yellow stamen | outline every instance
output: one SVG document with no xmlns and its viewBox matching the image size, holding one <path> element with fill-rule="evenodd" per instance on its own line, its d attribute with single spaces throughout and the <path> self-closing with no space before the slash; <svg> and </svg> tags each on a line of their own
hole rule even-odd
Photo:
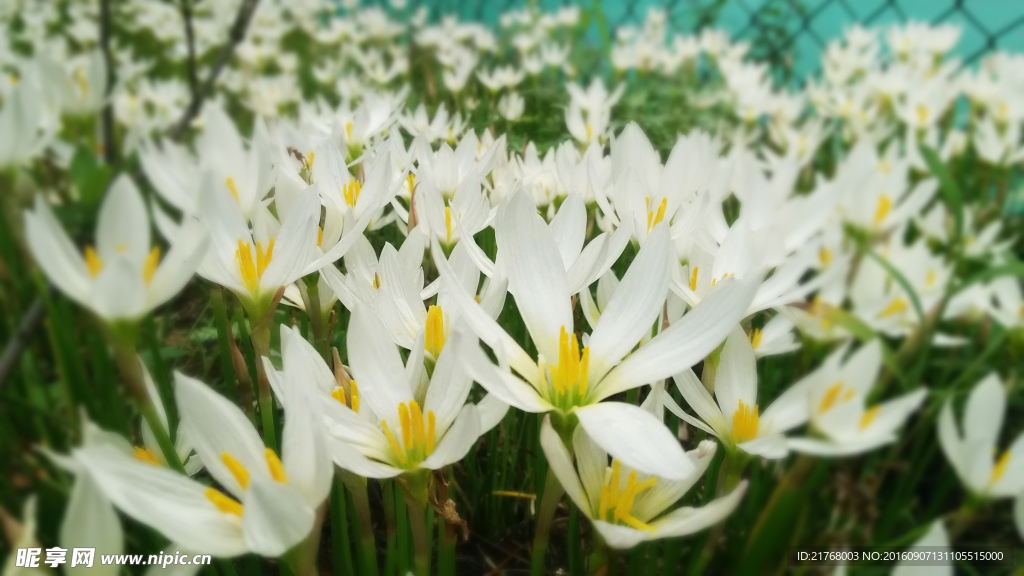
<svg viewBox="0 0 1024 576">
<path fill-rule="evenodd" d="M 407 176 L 407 183 L 410 194 L 414 191 L 415 185 L 415 177 L 413 173 L 409 172 Z"/>
<path fill-rule="evenodd" d="M 425 328 L 425 348 L 436 360 L 444 346 L 446 339 L 444 317 L 441 307 L 436 305 L 431 305 L 428 309 Z"/>
<path fill-rule="evenodd" d="M 699 268 L 698 266 L 694 266 L 692 272 L 689 284 L 691 291 L 695 291 L 696 290 L 698 270 Z"/>
<path fill-rule="evenodd" d="M 926 286 L 930 287 L 934 285 L 936 281 L 937 277 L 935 270 L 933 268 L 929 268 L 926 273 Z"/>
<path fill-rule="evenodd" d="M 143 278 L 146 285 L 150 284 L 155 274 L 160 261 L 161 251 L 159 247 L 153 247 L 145 261 L 143 272 Z"/>
<path fill-rule="evenodd" d="M 751 333 L 750 337 L 751 343 L 752 348 L 756 349 L 759 347 L 762 337 L 763 333 L 761 329 L 754 329 Z"/>
<path fill-rule="evenodd" d="M 350 386 L 351 390 L 350 394 L 351 406 L 352 410 L 358 413 L 360 405 L 360 398 L 357 385 L 355 380 L 350 380 Z"/>
<path fill-rule="evenodd" d="M 451 211 L 450 206 L 445 206 L 445 222 L 447 234 L 447 242 L 450 243 L 452 234 L 452 222 Z"/>
<path fill-rule="evenodd" d="M 886 175 L 891 174 L 892 166 L 887 160 L 883 159 L 878 162 L 878 170 L 881 174 Z"/>
<path fill-rule="evenodd" d="M 339 387 L 335 389 L 331 392 L 332 399 L 333 398 L 339 402 L 344 406 L 348 405 L 346 401 L 345 393 L 344 389 Z"/>
<path fill-rule="evenodd" d="M 891 210 L 893 203 L 890 197 L 887 194 L 883 193 L 878 198 L 873 220 L 873 224 L 877 226 L 884 220 Z"/>
<path fill-rule="evenodd" d="M 84 97 L 88 95 L 89 87 L 88 82 L 85 75 L 81 69 L 77 69 L 74 74 L 75 80 L 78 86 L 81 96 Z"/>
<path fill-rule="evenodd" d="M 667 204 L 667 198 L 663 198 L 656 213 L 650 210 L 650 200 L 649 196 L 646 200 L 648 210 L 647 217 L 647 233 L 649 234 L 651 229 L 663 220 Z"/>
<path fill-rule="evenodd" d="M 658 478 L 650 477 L 642 482 L 637 482 L 637 471 L 630 471 L 625 488 L 620 490 L 621 465 L 617 459 L 613 463 L 611 474 L 602 486 L 599 500 L 598 519 L 605 521 L 628 525 L 639 530 L 650 531 L 654 528 L 632 515 L 632 508 L 638 495 L 656 485 Z"/>
<path fill-rule="evenodd" d="M 412 401 L 409 403 L 411 415 L 411 426 L 413 434 L 414 443 L 417 447 L 425 444 L 426 436 L 423 414 L 419 405 L 416 401 Z"/>
<path fill-rule="evenodd" d="M 240 199 L 238 191 L 234 181 L 232 177 L 226 177 L 226 184 L 232 194 L 236 200 L 236 201 L 240 202 Z"/>
<path fill-rule="evenodd" d="M 272 259 L 275 239 L 271 238 L 264 253 L 262 245 L 258 240 L 256 243 L 256 256 L 255 263 L 253 260 L 251 244 L 240 239 L 238 241 L 238 248 L 236 252 L 236 259 L 239 263 L 241 277 L 246 287 L 251 291 L 255 291 L 258 287 L 262 275 Z"/>
<path fill-rule="evenodd" d="M 124 254 L 127 250 L 127 246 L 123 243 L 118 243 L 115 249 L 117 253 L 120 254 Z"/>
<path fill-rule="evenodd" d="M 323 235 L 323 231 L 322 227 L 318 226 L 317 246 L 320 247 L 322 246 Z"/>
<path fill-rule="evenodd" d="M 862 417 L 859 424 L 859 429 L 863 431 L 869 427 L 873 422 L 877 416 L 877 415 L 880 410 L 880 406 L 874 406 L 865 412 Z"/>
<path fill-rule="evenodd" d="M 267 462 L 271 476 L 274 480 L 280 483 L 287 483 L 287 476 L 280 459 L 274 450 L 268 447 L 265 451 L 265 458 Z"/>
<path fill-rule="evenodd" d="M 388 442 L 393 452 L 400 464 L 404 465 L 406 460 L 405 457 L 404 452 L 389 428 L 386 421 L 382 420 L 382 428 Z"/>
<path fill-rule="evenodd" d="M 575 334 L 570 335 L 562 325 L 560 332 L 559 341 L 559 355 L 557 364 L 550 364 L 551 384 L 556 394 L 566 396 L 571 400 L 575 398 L 583 399 L 587 390 L 587 371 L 589 367 L 589 349 L 585 347 L 581 353 L 578 340 Z"/>
<path fill-rule="evenodd" d="M 315 155 L 315 151 L 310 151 L 308 155 L 308 157 L 307 168 L 311 169 L 313 165 Z"/>
<path fill-rule="evenodd" d="M 586 124 L 585 128 L 586 130 L 586 139 L 589 143 L 592 139 L 593 128 L 591 124 Z"/>
<path fill-rule="evenodd" d="M 822 267 L 828 267 L 832 261 L 833 257 L 832 251 L 828 247 L 823 247 L 819 249 L 819 260 Z"/>
<path fill-rule="evenodd" d="M 351 142 L 352 136 L 352 122 L 347 122 L 345 126 L 346 134 L 346 140 L 347 142 Z"/>
<path fill-rule="evenodd" d="M 759 405 L 754 405 L 753 410 L 740 399 L 739 406 L 733 415 L 732 430 L 733 442 L 738 443 L 756 439 L 759 426 Z"/>
<path fill-rule="evenodd" d="M 250 474 L 242 464 L 230 454 L 227 452 L 222 452 L 221 459 L 224 464 L 243 490 L 247 489 L 250 482 Z"/>
<path fill-rule="evenodd" d="M 148 448 L 137 446 L 134 449 L 134 456 L 136 459 L 146 463 L 159 466 L 161 464 L 153 452 L 153 451 Z"/>
<path fill-rule="evenodd" d="M 1011 452 L 1007 449 L 998 460 L 993 468 L 988 485 L 990 487 L 1000 480 L 1004 475 L 1010 462 L 1011 456 Z"/>
<path fill-rule="evenodd" d="M 361 192 L 361 185 L 359 181 L 353 178 L 349 183 L 343 186 L 343 193 L 346 203 L 351 207 L 355 207 Z"/>
<path fill-rule="evenodd" d="M 589 356 L 589 347 L 584 347 L 582 351 L 579 365 L 578 382 L 579 395 L 581 399 L 586 397 L 588 384 Z"/>
<path fill-rule="evenodd" d="M 918 122 L 921 126 L 922 125 L 926 124 L 929 118 L 930 112 L 928 107 L 923 104 L 919 104 L 916 109 Z"/>
<path fill-rule="evenodd" d="M 879 313 L 879 317 L 884 318 L 899 314 L 905 311 L 908 307 L 908 303 L 906 299 L 902 297 L 896 297 Z"/>
<path fill-rule="evenodd" d="M 93 278 L 97 277 L 102 270 L 103 266 L 103 261 L 92 246 L 87 246 L 84 251 L 84 255 L 87 269 L 89 273 Z"/>
<path fill-rule="evenodd" d="M 403 443 L 406 450 L 410 450 L 413 446 L 412 438 L 411 419 L 408 406 L 404 403 L 399 404 L 399 414 Z"/>
<path fill-rule="evenodd" d="M 206 488 L 205 495 L 216 508 L 222 512 L 235 515 L 241 518 L 244 510 L 243 505 L 214 488 Z"/>
<path fill-rule="evenodd" d="M 381 282 L 380 278 L 379 273 L 375 273 L 375 276 L 373 282 L 372 280 L 372 284 L 375 290 L 380 288 L 379 287 L 381 286 Z"/>
<path fill-rule="evenodd" d="M 818 411 L 819 414 L 823 414 L 831 409 L 835 404 L 839 397 L 840 393 L 843 389 L 843 382 L 836 382 L 828 388 L 819 406 Z"/>
</svg>

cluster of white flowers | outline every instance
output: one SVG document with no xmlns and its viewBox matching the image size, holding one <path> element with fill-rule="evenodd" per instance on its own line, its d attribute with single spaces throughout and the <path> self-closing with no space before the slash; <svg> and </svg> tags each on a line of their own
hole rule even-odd
<svg viewBox="0 0 1024 576">
<path fill-rule="evenodd" d="M 750 458 L 781 459 L 794 452 L 826 457 L 850 457 L 891 443 L 928 396 L 928 382 L 904 382 L 898 393 L 878 375 L 899 369 L 892 346 L 957 346 L 965 340 L 957 320 L 986 316 L 1010 329 L 1024 325 L 1024 296 L 1010 275 L 966 285 L 958 265 L 996 266 L 1012 258 L 1010 238 L 988 204 L 955 205 L 939 193 L 942 165 L 969 156 L 999 172 L 1023 160 L 1024 59 L 996 52 L 974 70 L 949 56 L 960 31 L 913 23 L 880 31 L 853 27 L 823 52 L 823 75 L 798 92 L 773 87 L 767 65 L 746 59 L 748 47 L 715 30 L 666 40 L 665 14 L 653 10 L 641 28 L 620 27 L 609 57 L 615 70 L 657 73 L 667 81 L 693 73 L 701 57 L 718 80 L 690 95 L 699 105 L 719 110 L 720 131 L 680 133 L 664 157 L 638 124 L 613 114 L 630 81 L 577 83 L 565 32 L 579 24 L 579 10 L 505 12 L 500 33 L 450 18 L 429 25 L 423 11 L 358 7 L 337 18 L 317 2 L 261 3 L 186 144 L 160 135 L 183 114 L 193 94 L 181 75 L 165 77 L 134 48 L 114 44 L 109 61 L 98 46 L 94 5 L 45 3 L 17 13 L 11 39 L 34 47 L 30 58 L 1 47 L 0 166 L 17 171 L 45 157 L 67 168 L 77 142 L 65 139 L 70 116 L 94 116 L 109 103 L 144 178 L 118 175 L 102 200 L 93 245 L 77 248 L 42 193 L 25 213 L 25 237 L 35 261 L 59 290 L 112 326 L 133 325 L 177 294 L 196 275 L 235 294 L 248 315 L 257 356 L 263 439 L 247 415 L 253 413 L 180 372 L 175 379 L 179 437 L 172 455 L 159 440 L 168 421 L 157 393 L 148 394 L 162 420 L 147 420 L 137 443 L 87 424 L 82 447 L 50 457 L 78 478 L 71 506 L 113 507 L 198 554 L 281 556 L 319 529 L 318 508 L 328 496 L 335 466 L 363 479 L 403 477 L 414 500 L 424 502 L 429 473 L 460 461 L 511 409 L 545 414 L 540 441 L 556 479 L 610 547 L 628 548 L 644 540 L 691 534 L 716 524 L 736 509 L 748 485 L 739 479 Z M 993 374 L 971 396 L 962 437 L 947 404 L 937 435 L 956 473 L 979 497 L 1017 496 L 1024 488 L 1024 442 L 993 458 L 1006 392 Z M 542 150 L 528 135 L 521 149 L 510 149 L 507 136 L 472 123 L 478 105 L 490 101 L 511 132 L 527 106 L 519 85 L 547 72 L 566 81 L 563 141 Z M 168 48 L 159 58 L 180 65 L 190 60 L 179 11 L 159 2 L 126 3 L 124 29 Z M 824 363 L 772 398 L 758 391 L 757 358 L 797 351 L 803 338 L 834 344 Z M 238 7 L 228 2 L 196 7 L 190 34 L 196 55 L 216 55 Z M 719 443 L 729 462 L 728 490 L 702 508 L 672 508 L 705 473 Z M 280 326 L 280 350 L 270 351 L 273 312 L 281 303 L 308 315 L 313 343 L 295 327 Z M 346 331 L 347 367 L 330 351 L 332 312 L 339 304 L 352 313 Z M 665 410 L 713 437 L 688 451 L 664 424 Z M 447 96 L 412 94 L 409 81 L 419 67 L 429 70 L 428 92 L 439 75 Z M 509 293 L 529 336 L 529 344 L 498 319 Z M 117 516 L 99 511 L 104 529 L 122 546 Z M 293 47 L 332 54 L 305 67 Z M 283 437 L 276 440 L 274 398 L 283 409 Z M 625 401 L 623 392 L 646 389 L 642 406 Z M 203 468 L 223 491 L 192 479 Z M 508 46 L 514 63 L 487 65 Z M 74 23 L 59 36 L 48 32 L 65 17 Z M 373 241 L 392 228 L 400 245 Z M 670 379 L 686 403 L 678 405 L 666 385 Z M 108 89 L 108 62 L 117 66 L 116 82 Z M 136 181 L 156 192 L 147 202 Z M 65 523 L 92 521 L 71 513 Z"/>
</svg>

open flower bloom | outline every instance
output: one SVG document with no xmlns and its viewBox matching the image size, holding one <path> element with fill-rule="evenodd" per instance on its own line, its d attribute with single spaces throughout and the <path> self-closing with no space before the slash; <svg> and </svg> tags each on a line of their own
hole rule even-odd
<svg viewBox="0 0 1024 576">
<path fill-rule="evenodd" d="M 867 400 L 881 367 L 882 351 L 880 343 L 876 338 L 843 361 L 847 347 L 834 352 L 819 369 L 806 376 L 803 381 L 807 386 L 809 415 L 812 429 L 819 436 L 807 438 L 790 438 L 787 445 L 795 451 L 824 456 L 844 456 L 862 453 L 896 441 L 897 431 L 926 398 L 927 391 L 921 388 L 889 401 L 868 407 Z"/>
<path fill-rule="evenodd" d="M 751 342 L 739 326 L 734 326 L 721 351 L 715 371 L 714 398 L 689 367 L 672 377 L 684 399 L 697 415 L 697 419 L 681 410 L 667 394 L 662 396 L 666 407 L 683 420 L 717 437 L 731 450 L 738 448 L 748 453 L 766 458 L 783 458 L 788 454 L 784 433 L 807 421 L 806 396 L 806 383 L 802 382 L 793 385 L 762 412 L 757 400 L 757 382 L 756 359 Z"/>
<path fill-rule="evenodd" d="M 1011 446 L 1000 454 L 996 450 L 1006 411 L 1007 394 L 997 373 L 992 373 L 979 382 L 971 392 L 965 409 L 962 429 L 956 422 L 951 400 L 946 402 L 939 417 L 938 430 L 939 442 L 947 458 L 961 480 L 970 491 L 979 496 L 990 498 L 1001 498 L 1017 496 L 1024 490 L 1024 434 L 1019 435 Z"/>
<path fill-rule="evenodd" d="M 304 276 L 317 257 L 320 210 L 319 196 L 315 185 L 302 191 L 273 237 L 267 230 L 250 231 L 238 204 L 230 194 L 207 188 L 205 217 L 211 233 L 211 247 L 198 271 L 201 276 L 234 292 L 252 315 L 259 317 L 272 300 L 278 290 Z"/>
<path fill-rule="evenodd" d="M 123 439 L 85 445 L 73 451 L 67 460 L 81 473 L 88 474 L 113 505 L 130 517 L 155 529 L 174 543 L 190 551 L 228 557 L 251 552 L 272 557 L 279 556 L 303 540 L 312 529 L 316 509 L 329 491 L 330 476 L 316 482 L 312 475 L 327 457 L 313 427 L 302 417 L 288 418 L 282 443 L 287 451 L 284 463 L 273 450 L 265 448 L 256 430 L 238 407 L 197 380 L 176 373 L 176 395 L 184 426 L 207 470 L 226 492 L 200 483 L 140 456 L 127 453 L 131 448 Z"/>
<path fill-rule="evenodd" d="M 39 100 L 39 89 L 34 82 L 21 81 L 3 96 L 3 105 L 0 109 L 0 133 L 5 135 L 0 144 L 0 167 L 14 166 L 27 162 L 42 152 L 54 135 L 44 121 L 44 109 Z"/>
<path fill-rule="evenodd" d="M 633 348 L 649 333 L 662 308 L 668 289 L 670 243 L 667 225 L 656 228 L 631 265 L 601 315 L 589 338 L 584 334 L 582 348 L 576 337 L 566 272 L 551 231 L 531 203 L 509 200 L 498 214 L 497 229 L 498 258 L 508 276 L 509 287 L 539 355 L 535 361 L 475 301 L 460 284 L 437 245 L 433 255 L 441 274 L 442 284 L 467 325 L 496 353 L 498 365 L 492 364 L 479 346 L 470 346 L 464 360 L 473 378 L 504 402 L 531 413 L 554 411 L 565 417 L 574 416 L 594 440 L 617 459 L 637 469 L 679 480 L 694 468 L 676 441 L 660 421 L 636 406 L 615 402 L 600 402 L 608 397 L 664 378 L 699 361 L 713 350 L 740 318 L 753 296 L 754 285 L 730 279 L 719 284 L 718 292 L 709 295 L 700 306 L 634 352 Z"/>
<path fill-rule="evenodd" d="M 690 535 L 715 525 L 726 517 L 735 509 L 746 490 L 746 481 L 742 482 L 728 495 L 697 508 L 686 506 L 669 511 L 704 475 L 717 447 L 713 440 L 702 441 L 697 448 L 685 454 L 693 464 L 691 472 L 682 478 L 673 480 L 643 473 L 613 458 L 610 467 L 607 453 L 580 428 L 575 429 L 572 440 L 575 461 L 546 416 L 542 424 L 540 442 L 552 470 L 570 498 L 590 520 L 609 546 L 618 549 L 626 549 L 646 541 Z"/>
<path fill-rule="evenodd" d="M 189 221 L 186 226 L 189 233 L 178 236 L 165 257 L 161 255 L 161 247 L 151 245 L 150 222 L 140 193 L 128 176 L 120 176 L 112 184 L 101 205 L 96 230 L 96 245 L 79 252 L 41 196 L 37 196 L 35 207 L 25 213 L 26 237 L 32 254 L 51 282 L 69 297 L 107 321 L 136 320 L 171 298 L 190 280 L 206 251 L 208 236 L 197 222 Z"/>
<path fill-rule="evenodd" d="M 845 221 L 875 233 L 893 230 L 921 211 L 925 204 L 933 197 L 938 185 L 936 179 L 925 179 L 908 192 L 908 161 L 896 155 L 895 145 L 887 156 L 880 157 L 873 142 L 867 138 L 863 138 L 837 170 L 835 182 L 843 196 L 842 214 Z"/>
<path fill-rule="evenodd" d="M 339 384 L 321 362 L 315 378 L 288 384 L 310 386 L 312 382 L 319 386 L 322 412 L 327 418 L 331 453 L 337 465 L 358 475 L 374 478 L 387 478 L 422 469 L 436 470 L 460 460 L 474 445 L 479 435 L 497 423 L 508 408 L 499 402 L 482 402 L 479 406 L 466 402 L 473 382 L 465 372 L 459 358 L 463 334 L 456 330 L 440 354 L 425 388 L 420 386 L 425 374 L 422 344 L 412 350 L 409 361 L 404 366 L 396 346 L 369 308 L 359 304 L 353 311 L 348 333 L 348 348 L 353 379 L 347 383 L 348 390 Z M 297 334 L 297 340 L 288 344 L 286 354 L 316 354 Z M 308 364 L 319 365 L 309 359 Z"/>
</svg>

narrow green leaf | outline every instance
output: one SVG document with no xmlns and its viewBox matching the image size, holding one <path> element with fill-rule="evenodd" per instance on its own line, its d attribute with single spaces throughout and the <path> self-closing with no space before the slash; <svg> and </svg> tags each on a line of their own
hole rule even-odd
<svg viewBox="0 0 1024 576">
<path fill-rule="evenodd" d="M 955 221 L 955 238 L 957 242 L 962 237 L 963 225 L 963 195 L 958 185 L 949 172 L 946 166 L 933 149 L 922 143 L 919 148 L 921 154 L 933 175 L 939 180 L 939 188 L 949 207 Z"/>
</svg>

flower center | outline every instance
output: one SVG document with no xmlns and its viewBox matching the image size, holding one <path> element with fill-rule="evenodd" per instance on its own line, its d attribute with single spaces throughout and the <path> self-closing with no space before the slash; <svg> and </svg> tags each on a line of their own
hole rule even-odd
<svg viewBox="0 0 1024 576">
<path fill-rule="evenodd" d="M 332 397 L 343 405 L 348 407 L 355 412 L 359 413 L 360 401 L 358 387 L 355 380 L 350 380 L 349 382 L 350 388 L 348 401 L 346 401 L 346 390 L 342 387 L 338 387 L 331 392 Z"/>
<path fill-rule="evenodd" d="M 87 246 L 84 251 L 84 256 L 87 269 L 91 277 L 95 278 L 99 275 L 103 267 L 103 261 L 92 246 Z"/>
<path fill-rule="evenodd" d="M 442 308 L 436 305 L 431 305 L 428 309 L 425 328 L 425 349 L 436 359 L 439 355 L 445 344 L 446 340 L 446 336 L 444 316 Z"/>
<path fill-rule="evenodd" d="M 752 409 L 740 399 L 739 406 L 733 415 L 732 426 L 732 434 L 734 442 L 738 443 L 756 439 L 759 426 L 759 405 L 755 405 Z"/>
<path fill-rule="evenodd" d="M 876 208 L 873 219 L 873 224 L 876 226 L 880 224 L 886 217 L 892 209 L 893 203 L 890 197 L 886 193 L 882 193 L 877 200 Z"/>
<path fill-rule="evenodd" d="M 667 205 L 667 198 L 663 198 L 656 212 L 651 209 L 649 196 L 646 199 L 647 211 L 647 233 L 649 234 L 652 228 L 662 221 L 664 218 Z"/>
<path fill-rule="evenodd" d="M 556 402 L 561 405 L 568 406 L 574 405 L 586 398 L 588 388 L 589 354 L 589 348 L 585 347 L 580 351 L 579 342 L 574 332 L 570 337 L 563 325 L 560 330 L 559 345 L 559 355 L 557 364 L 549 364 L 550 379 Z"/>
<path fill-rule="evenodd" d="M 819 260 L 822 267 L 828 267 L 832 261 L 833 257 L 832 250 L 826 247 L 819 248 Z"/>
<path fill-rule="evenodd" d="M 135 446 L 133 455 L 136 459 L 149 464 L 160 466 L 160 463 L 153 451 L 148 448 L 139 446 Z"/>
<path fill-rule="evenodd" d="M 382 428 L 394 455 L 400 467 L 407 468 L 413 468 L 433 453 L 435 446 L 435 416 L 432 410 L 427 412 L 426 423 L 421 409 L 418 403 L 413 400 L 406 403 L 400 403 L 398 407 L 401 432 L 401 445 L 391 431 L 386 420 L 382 420 Z"/>
<path fill-rule="evenodd" d="M 844 403 L 850 400 L 854 397 L 856 392 L 853 388 L 847 389 L 845 393 L 841 395 L 844 389 L 844 383 L 840 381 L 829 386 L 818 407 L 818 414 L 823 414 L 827 412 L 839 402 Z"/>
<path fill-rule="evenodd" d="M 875 406 L 865 411 L 859 423 L 859 430 L 863 431 L 870 427 L 876 418 L 880 410 L 880 406 Z"/>
<path fill-rule="evenodd" d="M 614 460 L 610 475 L 604 483 L 601 490 L 599 506 L 599 519 L 607 522 L 624 524 L 638 530 L 654 531 L 650 525 L 641 521 L 631 514 L 636 496 L 642 492 L 651 488 L 657 483 L 657 478 L 650 477 L 638 483 L 636 470 L 630 471 L 625 489 L 620 489 L 621 462 Z"/>
<path fill-rule="evenodd" d="M 908 308 L 908 303 L 906 299 L 900 296 L 898 296 L 891 301 L 879 314 L 880 318 L 890 317 L 904 312 Z"/>
<path fill-rule="evenodd" d="M 760 345 L 763 333 L 761 329 L 753 329 L 750 336 L 751 345 L 753 349 L 757 349 Z"/>
<path fill-rule="evenodd" d="M 239 264 L 241 276 L 246 288 L 253 292 L 258 289 L 260 280 L 272 257 L 275 239 L 271 238 L 264 253 L 261 242 L 256 241 L 254 262 L 251 244 L 240 239 L 238 241 L 238 248 L 236 252 L 236 259 Z"/>
<path fill-rule="evenodd" d="M 361 185 L 359 181 L 353 178 L 349 182 L 349 183 L 343 186 L 343 194 L 347 205 L 353 208 L 358 200 L 361 191 Z"/>
</svg>

